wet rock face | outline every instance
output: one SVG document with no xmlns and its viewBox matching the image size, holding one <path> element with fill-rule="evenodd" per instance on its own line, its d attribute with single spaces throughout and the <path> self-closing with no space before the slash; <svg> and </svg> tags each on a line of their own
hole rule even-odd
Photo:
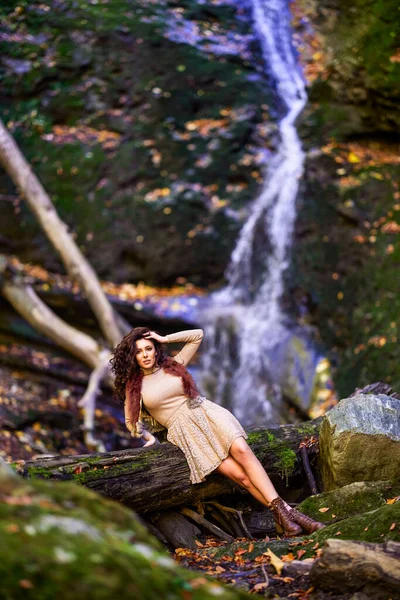
<svg viewBox="0 0 400 600">
<path fill-rule="evenodd" d="M 391 480 L 398 479 L 400 472 L 400 400 L 380 394 L 376 395 L 359 395 L 342 400 L 339 404 L 327 413 L 321 426 L 320 443 L 322 476 L 325 490 L 331 490 L 356 481 L 376 481 L 384 479 Z"/>
<path fill-rule="evenodd" d="M 0 17 L 4 26 L 1 80 L 5 109 L 2 116 L 62 216 L 101 278 L 117 281 L 144 281 L 154 284 L 169 284 L 182 277 L 204 286 L 222 278 L 242 222 L 242 209 L 254 198 L 261 182 L 261 172 L 276 137 L 268 111 L 272 102 L 251 25 L 250 15 L 243 9 L 203 2 L 200 9 L 196 0 L 190 0 L 177 8 L 173 3 L 124 0 L 110 4 L 67 1 L 61 4 L 53 2 L 49 11 L 34 3 L 28 10 L 0 7 Z M 64 270 L 27 209 L 19 200 L 8 177 L 0 173 L 2 220 L 0 227 L 0 249 L 57 271 Z"/>
<path fill-rule="evenodd" d="M 319 64 L 316 68 L 317 77 L 312 77 L 309 93 L 311 102 L 321 102 L 324 106 L 322 112 L 329 112 L 332 127 L 341 135 L 363 135 L 378 132 L 392 133 L 398 130 L 400 122 L 399 100 L 400 100 L 398 81 L 400 71 L 395 30 L 398 26 L 398 10 L 393 0 L 382 2 L 372 0 L 367 7 L 363 0 L 355 0 L 349 3 L 344 0 L 324 0 L 320 1 L 312 0 L 306 3 L 301 0 L 299 4 L 312 22 L 316 39 Z M 303 25 L 303 34 L 307 36 L 307 30 Z"/>
<path fill-rule="evenodd" d="M 387 381 L 395 390 L 400 389 L 400 350 L 398 328 L 399 301 L 397 272 L 400 253 L 399 235 L 400 213 L 398 182 L 400 178 L 398 124 L 400 120 L 398 86 L 400 63 L 396 57 L 396 39 L 390 35 L 399 24 L 400 14 L 391 2 L 372 1 L 367 5 L 359 0 L 347 4 L 344 0 L 299 1 L 291 5 L 296 16 L 295 29 L 308 86 L 309 102 L 297 123 L 307 156 L 298 201 L 298 211 L 291 264 L 287 272 L 287 303 L 300 322 L 304 320 L 318 328 L 322 342 L 335 369 L 335 386 L 339 396 L 345 399 L 356 387 L 364 387 L 372 381 Z"/>
</svg>

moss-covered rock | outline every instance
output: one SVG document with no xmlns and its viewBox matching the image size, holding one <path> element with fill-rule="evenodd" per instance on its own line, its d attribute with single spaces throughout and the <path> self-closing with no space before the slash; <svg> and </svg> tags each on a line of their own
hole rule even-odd
<svg viewBox="0 0 400 600">
<path fill-rule="evenodd" d="M 392 499 L 400 495 L 400 481 L 381 481 L 379 482 L 355 482 L 332 491 L 322 493 L 308 498 L 299 504 L 298 509 L 314 519 L 328 524 L 370 511 L 385 505 L 388 499 Z"/>
<path fill-rule="evenodd" d="M 322 422 L 319 441 L 320 445 L 320 465 L 325 490 L 330 490 L 357 481 L 375 481 L 381 479 L 393 480 L 399 477 L 400 469 L 400 400 L 380 394 L 376 395 L 371 394 L 367 395 L 361 394 L 343 400 L 326 414 Z"/>
<path fill-rule="evenodd" d="M 91 599 L 134 598 L 149 600 L 156 597 L 180 600 L 185 593 L 198 600 L 219 596 L 225 600 L 247 597 L 243 592 L 231 590 L 180 567 L 163 551 L 158 541 L 151 536 L 131 511 L 94 493 L 72 483 L 61 483 L 53 484 L 43 481 L 27 482 L 14 475 L 9 476 L 0 466 L 1 489 L 0 494 L 0 556 L 1 598 L 50 600 L 59 595 L 68 600 L 80 597 Z"/>
<path fill-rule="evenodd" d="M 400 528 L 398 524 L 400 516 L 400 503 L 398 502 L 392 505 L 387 504 L 375 510 L 352 516 L 337 523 L 333 523 L 313 534 L 312 540 L 320 543 L 320 545 L 326 540 L 332 537 L 339 537 L 342 539 L 379 543 L 391 540 L 396 541 L 400 541 Z"/>
</svg>

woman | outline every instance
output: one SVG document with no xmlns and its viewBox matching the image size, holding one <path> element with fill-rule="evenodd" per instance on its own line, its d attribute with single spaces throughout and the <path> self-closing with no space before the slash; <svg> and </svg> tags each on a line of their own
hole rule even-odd
<svg viewBox="0 0 400 600">
<path fill-rule="evenodd" d="M 147 447 L 157 442 L 151 432 L 167 428 L 167 439 L 182 450 L 189 465 L 191 482 L 195 484 L 203 481 L 207 475 L 214 471 L 226 476 L 243 487 L 264 505 L 272 510 L 278 532 L 290 536 L 300 535 L 303 531 L 312 532 L 324 526 L 292 508 L 279 497 L 265 470 L 246 442 L 247 434 L 234 416 L 224 408 L 200 396 L 193 379 L 185 368 L 198 349 L 203 337 L 203 330 L 197 329 L 163 336 L 140 326 L 127 334 L 116 348 L 110 363 L 115 375 L 115 395 L 124 406 L 126 425 L 132 436 L 143 438 Z M 176 342 L 186 343 L 180 352 L 172 359 L 164 355 L 162 344 Z"/>
</svg>

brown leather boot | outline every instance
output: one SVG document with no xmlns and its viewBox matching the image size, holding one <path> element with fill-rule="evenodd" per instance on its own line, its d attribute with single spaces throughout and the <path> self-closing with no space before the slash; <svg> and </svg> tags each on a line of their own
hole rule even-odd
<svg viewBox="0 0 400 600">
<path fill-rule="evenodd" d="M 285 505 L 284 501 L 279 496 L 270 502 L 270 508 L 273 513 L 276 527 L 278 533 L 282 534 L 286 537 L 291 537 L 298 536 L 302 534 L 302 528 L 297 524 L 293 521 L 288 510 Z"/>
<path fill-rule="evenodd" d="M 313 533 L 318 530 L 324 528 L 326 525 L 323 523 L 314 520 L 310 517 L 298 511 L 294 508 L 292 508 L 288 511 L 289 513 L 289 518 L 296 523 L 301 526 L 304 531 L 308 533 Z"/>
</svg>

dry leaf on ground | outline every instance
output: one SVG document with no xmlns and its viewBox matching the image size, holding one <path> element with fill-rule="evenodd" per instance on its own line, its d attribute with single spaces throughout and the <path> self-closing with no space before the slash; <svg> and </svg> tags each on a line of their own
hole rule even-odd
<svg viewBox="0 0 400 600">
<path fill-rule="evenodd" d="M 271 563 L 274 567 L 279 576 L 281 574 L 284 564 L 285 563 L 268 548 L 268 550 L 264 553 L 263 554 L 270 557 Z"/>
</svg>

